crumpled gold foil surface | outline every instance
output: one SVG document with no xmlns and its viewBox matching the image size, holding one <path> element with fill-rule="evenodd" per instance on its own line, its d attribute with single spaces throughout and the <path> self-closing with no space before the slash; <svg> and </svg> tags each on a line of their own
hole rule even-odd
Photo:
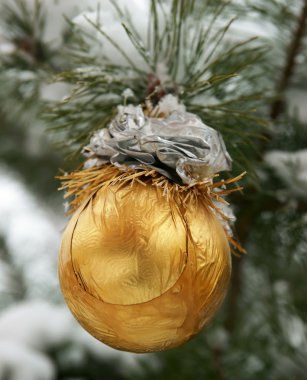
<svg viewBox="0 0 307 380">
<path fill-rule="evenodd" d="M 102 188 L 79 208 L 70 221 L 64 234 L 59 260 L 59 274 L 61 286 L 67 304 L 82 326 L 99 340 L 117 349 L 135 352 L 148 352 L 161 351 L 181 345 L 201 330 L 211 319 L 217 311 L 227 291 L 231 270 L 230 250 L 223 227 L 214 214 L 203 201 L 197 199 L 184 207 L 171 197 L 166 197 L 161 187 L 135 182 L 114 184 Z"/>
</svg>

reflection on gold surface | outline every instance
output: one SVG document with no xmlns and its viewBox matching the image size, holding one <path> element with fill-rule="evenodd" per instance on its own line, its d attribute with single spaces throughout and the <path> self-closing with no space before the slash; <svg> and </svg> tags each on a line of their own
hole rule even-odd
<svg viewBox="0 0 307 380">
<path fill-rule="evenodd" d="M 59 262 L 59 272 L 62 290 L 68 305 L 75 316 L 90 333 L 103 342 L 119 349 L 136 352 L 160 351 L 180 345 L 199 332 L 217 311 L 226 293 L 231 270 L 229 247 L 225 233 L 220 223 L 203 201 L 196 201 L 185 206 L 177 204 L 163 195 L 163 191 L 159 187 L 135 183 L 114 184 L 101 189 L 75 213 L 64 234 Z"/>
</svg>

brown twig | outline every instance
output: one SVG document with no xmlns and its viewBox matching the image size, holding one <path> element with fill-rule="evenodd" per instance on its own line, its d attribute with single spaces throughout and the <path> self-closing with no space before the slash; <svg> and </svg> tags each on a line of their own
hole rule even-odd
<svg viewBox="0 0 307 380">
<path fill-rule="evenodd" d="M 272 120 L 276 120 L 282 111 L 283 107 L 283 103 L 282 96 L 285 91 L 289 85 L 292 77 L 294 73 L 296 64 L 296 58 L 301 48 L 302 42 L 306 28 L 307 22 L 307 0 L 304 0 L 302 11 L 298 20 L 297 26 L 291 42 L 289 46 L 288 53 L 286 59 L 286 63 L 283 70 L 280 80 L 276 88 L 276 93 L 278 97 L 275 102 L 273 102 L 270 115 Z"/>
<path fill-rule="evenodd" d="M 278 98 L 272 105 L 270 115 L 272 120 L 276 120 L 283 111 L 283 106 L 282 95 L 288 87 L 290 83 L 295 70 L 296 62 L 296 58 L 301 48 L 303 38 L 307 22 L 307 0 L 304 1 L 301 13 L 298 19 L 297 26 L 294 33 L 293 38 L 289 45 L 288 51 L 280 80 L 277 84 L 276 91 Z M 259 213 L 266 210 L 275 210 L 285 207 L 285 204 L 271 198 L 257 205 L 256 209 L 253 197 L 249 198 L 245 197 L 245 201 L 241 196 L 236 202 L 240 209 L 236 225 L 237 238 L 242 246 L 246 243 L 255 217 Z M 239 309 L 240 299 L 243 287 L 242 274 L 244 263 L 244 256 L 238 258 L 234 258 L 232 280 L 232 285 L 229 296 L 228 313 L 226 317 L 225 326 L 229 331 L 233 331 L 237 324 L 237 318 L 240 312 Z M 246 188 L 245 193 L 253 194 L 253 188 Z M 301 203 L 298 209 L 305 209 L 307 204 Z"/>
<path fill-rule="evenodd" d="M 233 261 L 232 282 L 231 290 L 229 296 L 229 311 L 226 318 L 225 322 L 225 326 L 228 331 L 233 331 L 236 325 L 237 321 L 237 317 L 239 314 L 239 303 L 242 290 L 242 273 L 244 261 L 244 255 L 239 257 L 234 257 Z M 238 216 L 236 226 L 236 231 L 239 242 L 243 247 L 247 241 L 251 226 L 254 218 L 254 214 L 253 210 L 242 208 L 241 212 Z"/>
<path fill-rule="evenodd" d="M 223 351 L 221 348 L 217 347 L 216 347 L 212 349 L 212 362 L 213 368 L 218 379 L 221 380 L 226 380 L 226 375 L 223 368 L 222 361 L 223 355 Z"/>
</svg>

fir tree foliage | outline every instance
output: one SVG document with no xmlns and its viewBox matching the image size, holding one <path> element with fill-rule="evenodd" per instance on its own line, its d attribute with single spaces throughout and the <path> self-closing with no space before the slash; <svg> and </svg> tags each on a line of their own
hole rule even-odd
<svg viewBox="0 0 307 380">
<path fill-rule="evenodd" d="M 48 50 L 47 46 L 43 46 L 41 38 L 45 28 L 45 23 L 46 17 L 40 1 L 36 0 L 33 11 L 28 7 L 27 3 L 21 0 L 19 0 L 11 4 L 4 3 L 1 9 L 2 21 L 7 39 L 14 43 L 17 48 L 15 59 L 20 59 L 26 65 L 35 61 L 44 61 Z"/>
<path fill-rule="evenodd" d="M 0 67 L 0 86 L 4 91 L 0 92 L 1 103 L 3 108 L 2 112 L 8 117 L 13 106 L 10 102 L 14 97 L 17 101 L 15 107 L 17 107 L 16 113 L 24 117 L 24 113 L 28 109 L 34 110 L 33 104 L 37 103 L 39 95 L 39 72 L 37 71 L 38 65 L 45 61 L 47 47 L 44 47 L 40 38 L 43 32 L 45 19 L 41 5 L 37 0 L 33 14 L 24 1 L 17 1 L 10 4 L 6 3 L 1 4 L 1 29 L 5 38 L 11 49 L 10 54 L 1 56 Z"/>
<path fill-rule="evenodd" d="M 109 42 L 123 58 L 125 64 L 117 64 L 104 57 L 91 55 L 92 37 L 72 23 L 71 42 L 69 53 L 74 63 L 72 68 L 59 74 L 58 79 L 71 83 L 74 87 L 72 93 L 56 106 L 52 106 L 48 115 L 54 130 L 61 131 L 61 139 L 69 150 L 79 152 L 81 147 L 86 143 L 95 130 L 105 127 L 116 112 L 116 106 L 125 103 L 144 104 L 147 99 L 155 105 L 163 95 L 170 93 L 176 95 L 189 111 L 197 114 L 209 125 L 221 131 L 234 158 L 234 163 L 242 168 L 248 166 L 247 152 L 254 154 L 254 141 L 261 138 L 262 129 L 269 123 L 260 111 L 265 99 L 269 97 L 269 91 L 265 91 L 263 83 L 259 86 L 255 72 L 250 68 L 264 63 L 264 52 L 268 49 L 263 43 L 254 38 L 232 41 L 226 35 L 235 20 L 231 18 L 226 21 L 223 15 L 227 10 L 228 3 L 206 1 L 199 3 L 192 1 L 175 0 L 170 3 L 152 0 L 149 9 L 150 14 L 146 41 L 137 31 L 131 20 L 131 15 L 126 8 L 121 9 L 116 2 L 112 1 L 117 16 L 142 61 L 141 65 L 136 64 L 137 59 L 131 58 L 114 38 L 105 31 L 99 20 L 100 9 L 97 10 L 98 20 L 94 21 L 84 14 L 85 21 L 98 32 L 95 37 L 97 46 L 103 40 Z M 125 89 L 131 89 L 133 96 L 128 99 L 124 97 Z"/>
<path fill-rule="evenodd" d="M 0 149 L 0 160 L 11 167 L 17 169 L 25 180 L 37 194 L 49 194 L 56 189 L 56 185 L 50 187 L 52 177 L 62 161 L 60 152 L 51 147 L 51 136 L 47 136 L 45 132 L 45 125 L 42 120 L 43 98 L 42 93 L 45 86 L 52 81 L 52 77 L 62 64 L 59 52 L 61 46 L 57 46 L 52 42 L 46 41 L 44 37 L 48 15 L 45 4 L 38 0 L 32 2 L 20 0 L 13 0 L 0 2 L 0 116 L 1 120 L 0 137 L 2 143 Z M 38 175 L 33 179 L 33 171 Z M 6 47 L 2 52 L 1 46 Z"/>
</svg>

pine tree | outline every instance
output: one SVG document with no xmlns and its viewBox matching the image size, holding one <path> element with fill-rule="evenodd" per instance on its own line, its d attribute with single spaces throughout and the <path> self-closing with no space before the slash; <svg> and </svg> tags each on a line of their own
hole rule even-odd
<svg viewBox="0 0 307 380">
<path fill-rule="evenodd" d="M 0 144 L 1 172 L 15 172 L 32 195 L 55 210 L 50 216 L 62 229 L 64 216 L 61 195 L 56 193 L 57 182 L 53 178 L 60 170 L 73 171 L 84 161 L 81 151 L 96 131 L 107 126 L 115 115 L 118 105 L 150 103 L 154 107 L 165 94 L 173 94 L 192 112 L 221 133 L 233 161 L 233 170 L 220 175 L 225 179 L 248 172 L 238 185 L 245 188 L 228 196 L 236 217 L 233 235 L 248 253 L 232 256 L 233 270 L 230 289 L 222 309 L 206 329 L 189 343 L 171 351 L 140 357 L 141 370 L 117 370 L 116 357 L 114 363 L 99 359 L 74 341 L 50 349 L 48 354 L 56 367 L 58 380 L 75 376 L 90 380 L 111 379 L 191 379 L 206 378 L 214 380 L 235 379 L 304 379 L 306 375 L 307 333 L 307 304 L 304 286 L 306 266 L 306 199 L 307 121 L 304 103 L 306 99 L 307 33 L 307 1 L 266 0 L 214 0 L 152 0 L 130 3 L 122 1 L 102 1 L 99 7 L 90 1 L 78 8 L 78 4 L 65 8 L 66 20 L 62 19 L 58 34 L 48 38 L 48 23 L 55 8 L 60 16 L 64 1 L 51 6 L 40 1 L 4 0 L 0 14 Z M 21 263 L 14 253 L 8 235 L 7 220 L 0 220 L 0 262 L 3 279 L 0 284 L 0 312 L 28 298 L 42 297 L 43 293 L 33 296 L 27 281 L 33 262 Z M 47 283 L 48 293 L 54 303 L 62 304 L 55 285 Z M 80 361 L 72 359 L 74 350 L 83 353 Z"/>
</svg>

